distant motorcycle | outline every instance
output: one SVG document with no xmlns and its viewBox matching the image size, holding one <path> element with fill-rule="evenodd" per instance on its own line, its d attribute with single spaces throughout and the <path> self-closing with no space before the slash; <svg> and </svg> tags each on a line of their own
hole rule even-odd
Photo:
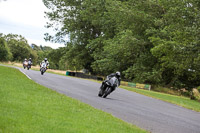
<svg viewBox="0 0 200 133">
<path fill-rule="evenodd" d="M 46 63 L 42 63 L 41 65 L 40 72 L 41 70 L 41 75 L 42 75 L 46 72 L 47 68 Z"/>
<path fill-rule="evenodd" d="M 106 98 L 111 92 L 112 88 L 114 91 L 119 85 L 119 81 L 116 77 L 112 77 L 112 78 L 106 80 L 105 83 L 107 87 L 105 88 L 106 87 L 101 87 L 99 92 L 98 95 L 100 97 Z"/>
<path fill-rule="evenodd" d="M 27 69 L 28 71 L 31 67 L 32 63 L 31 61 L 24 61 L 23 64 L 24 69 L 28 68 Z"/>
<path fill-rule="evenodd" d="M 28 68 L 28 62 L 26 61 L 24 61 L 23 64 L 24 70 L 27 66 Z"/>
<path fill-rule="evenodd" d="M 33 62 L 29 61 L 28 62 L 27 70 L 29 70 L 31 67 L 32 63 Z"/>
</svg>

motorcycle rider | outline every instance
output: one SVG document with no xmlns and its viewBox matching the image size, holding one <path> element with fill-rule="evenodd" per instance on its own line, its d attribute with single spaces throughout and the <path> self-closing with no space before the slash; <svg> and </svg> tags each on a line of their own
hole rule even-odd
<svg viewBox="0 0 200 133">
<path fill-rule="evenodd" d="M 26 57 L 23 62 L 23 66 L 27 61 Z"/>
<path fill-rule="evenodd" d="M 24 61 L 25 62 L 28 60 L 25 58 Z"/>
<path fill-rule="evenodd" d="M 28 61 L 28 62 L 30 66 L 30 69 L 32 64 L 32 59 L 30 57 Z"/>
<path fill-rule="evenodd" d="M 30 61 L 32 62 L 32 59 L 30 57 L 29 60 Z"/>
<path fill-rule="evenodd" d="M 44 58 L 44 59 L 40 64 L 40 68 L 43 62 L 44 63 L 46 64 L 46 69 L 48 69 L 49 65 L 49 63 L 47 59 L 48 58 Z"/>
<path fill-rule="evenodd" d="M 24 69 L 27 67 L 28 63 L 27 59 L 25 58 L 23 62 L 23 65 Z"/>
<path fill-rule="evenodd" d="M 112 73 L 109 75 L 108 75 L 106 80 L 102 82 L 101 89 L 105 89 L 104 90 L 108 87 L 107 86 L 106 82 L 110 79 L 115 76 L 118 80 L 119 81 L 119 85 L 120 87 L 121 76 L 119 71 L 115 72 L 117 73 Z M 116 89 L 114 88 L 113 87 L 110 93 L 114 91 Z"/>
</svg>

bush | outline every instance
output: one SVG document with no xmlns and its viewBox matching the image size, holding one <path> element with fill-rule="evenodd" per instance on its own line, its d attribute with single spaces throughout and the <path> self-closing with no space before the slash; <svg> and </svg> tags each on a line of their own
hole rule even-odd
<svg viewBox="0 0 200 133">
<path fill-rule="evenodd" d="M 9 48 L 8 47 L 6 41 L 2 38 L 0 38 L 0 61 L 8 61 L 12 59 L 12 55 Z"/>
<path fill-rule="evenodd" d="M 197 90 L 200 92 L 200 86 L 196 88 L 198 89 Z"/>
<path fill-rule="evenodd" d="M 198 90 L 199 89 L 193 89 L 191 93 L 191 98 L 192 100 L 196 100 L 200 101 L 200 94 Z"/>
</svg>

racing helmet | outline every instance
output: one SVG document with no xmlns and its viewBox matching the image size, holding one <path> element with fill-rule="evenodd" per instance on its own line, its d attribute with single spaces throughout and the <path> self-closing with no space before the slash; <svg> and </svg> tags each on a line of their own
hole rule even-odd
<svg viewBox="0 0 200 133">
<path fill-rule="evenodd" d="M 117 71 L 116 74 L 116 76 L 120 77 L 121 75 L 119 71 Z"/>
</svg>

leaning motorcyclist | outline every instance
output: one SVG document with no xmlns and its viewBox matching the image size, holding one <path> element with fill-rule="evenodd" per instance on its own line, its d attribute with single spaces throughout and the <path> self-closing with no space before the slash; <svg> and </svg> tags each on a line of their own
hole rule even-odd
<svg viewBox="0 0 200 133">
<path fill-rule="evenodd" d="M 46 64 L 46 69 L 48 69 L 49 65 L 49 63 L 47 59 L 48 58 L 44 58 L 44 59 L 40 64 L 40 68 L 43 62 L 44 63 Z"/>
<path fill-rule="evenodd" d="M 101 89 L 105 89 L 104 90 L 108 87 L 107 86 L 106 82 L 111 79 L 111 78 L 115 76 L 118 80 L 119 82 L 119 87 L 120 85 L 121 77 L 120 72 L 117 71 L 116 73 L 111 73 L 113 74 L 108 75 L 106 80 L 102 82 Z M 114 91 L 116 89 L 114 88 L 113 87 L 110 93 Z"/>
</svg>

